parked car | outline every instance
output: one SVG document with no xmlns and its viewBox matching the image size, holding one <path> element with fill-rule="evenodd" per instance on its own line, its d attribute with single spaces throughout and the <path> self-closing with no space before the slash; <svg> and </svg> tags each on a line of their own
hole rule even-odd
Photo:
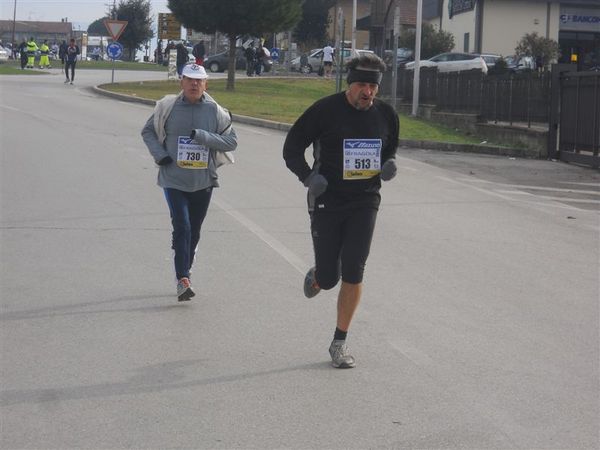
<svg viewBox="0 0 600 450">
<path fill-rule="evenodd" d="M 476 54 L 479 56 L 484 60 L 488 68 L 488 69 L 492 69 L 495 65 L 498 60 L 502 59 L 502 55 L 490 54 Z"/>
<path fill-rule="evenodd" d="M 10 54 L 10 50 L 9 50 L 4 47 L 0 46 L 0 61 L 7 61 L 9 58 Z"/>
<path fill-rule="evenodd" d="M 214 73 L 217 72 L 223 72 L 228 69 L 229 59 L 229 51 L 224 52 L 209 56 L 205 59 L 203 64 L 205 68 Z M 244 48 L 236 48 L 236 70 L 246 70 L 246 59 L 244 55 Z M 263 60 L 263 71 L 267 72 L 271 71 L 273 63 L 272 58 L 268 57 Z"/>
<path fill-rule="evenodd" d="M 300 71 L 307 73 L 315 72 L 320 73 L 322 70 L 323 66 L 322 62 L 323 52 L 322 48 L 318 49 L 313 49 L 309 54 L 307 64 L 303 69 L 301 66 L 301 57 L 294 58 L 291 62 L 291 71 Z M 358 49 L 354 52 L 349 48 L 342 49 L 343 66 L 352 58 L 368 53 L 375 53 L 370 50 Z M 336 58 L 334 54 L 334 67 L 336 63 Z"/>
<path fill-rule="evenodd" d="M 451 52 L 437 55 L 427 60 L 420 60 L 420 67 L 437 67 L 439 72 L 444 72 L 465 71 L 475 69 L 480 70 L 487 75 L 488 69 L 487 65 L 482 57 L 475 54 L 461 53 L 455 53 Z M 414 69 L 414 62 L 410 62 L 405 65 L 407 70 L 411 70 Z"/>
<path fill-rule="evenodd" d="M 414 60 L 413 51 L 408 48 L 397 48 L 397 67 L 403 67 L 409 62 Z M 391 69 L 393 62 L 393 50 L 385 50 L 383 59 L 389 69 Z"/>
<path fill-rule="evenodd" d="M 530 56 L 517 57 L 519 56 L 509 56 L 505 58 L 509 71 L 515 73 L 519 72 L 535 70 L 536 68 L 535 59 Z"/>
</svg>

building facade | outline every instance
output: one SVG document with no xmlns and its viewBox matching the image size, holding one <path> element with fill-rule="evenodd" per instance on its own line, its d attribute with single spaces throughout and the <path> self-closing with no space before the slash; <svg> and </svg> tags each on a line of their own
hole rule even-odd
<svg viewBox="0 0 600 450">
<path fill-rule="evenodd" d="M 59 43 L 64 40 L 68 41 L 73 35 L 72 22 L 54 22 L 22 21 L 0 20 L 0 39 L 4 42 L 11 42 L 13 38 L 13 29 L 14 31 L 14 40 L 17 45 L 24 40 L 28 40 L 32 36 L 36 42 L 42 42 L 47 39 L 51 43 L 55 42 Z"/>
<path fill-rule="evenodd" d="M 336 5 L 329 10 L 330 23 L 327 30 L 327 34 L 332 45 L 335 44 L 338 37 L 336 31 L 343 26 L 344 32 L 344 36 L 342 40 L 347 41 L 352 41 L 353 0 L 337 0 Z M 357 13 L 356 17 L 357 23 L 369 15 L 371 11 L 371 0 L 356 0 L 357 6 Z M 366 30 L 357 29 L 356 38 L 356 49 L 369 49 L 369 32 Z M 343 22 L 340 22 L 339 17 L 340 9 L 343 17 Z"/>
<path fill-rule="evenodd" d="M 513 55 L 518 42 L 525 34 L 535 32 L 539 35 L 557 41 L 561 49 L 561 56 L 559 62 L 577 62 L 583 69 L 600 64 L 600 0 L 592 0 L 426 0 L 424 7 L 424 19 L 439 29 L 452 33 L 455 39 L 455 51 L 499 54 L 505 56 Z"/>
</svg>

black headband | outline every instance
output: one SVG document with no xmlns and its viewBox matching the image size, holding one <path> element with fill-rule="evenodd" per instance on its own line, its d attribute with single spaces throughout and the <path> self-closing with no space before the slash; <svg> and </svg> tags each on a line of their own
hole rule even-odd
<svg viewBox="0 0 600 450">
<path fill-rule="evenodd" d="M 381 71 L 366 70 L 357 69 L 349 69 L 347 77 L 347 83 L 350 84 L 354 82 L 358 82 L 373 83 L 378 85 L 381 83 L 382 75 Z"/>
</svg>

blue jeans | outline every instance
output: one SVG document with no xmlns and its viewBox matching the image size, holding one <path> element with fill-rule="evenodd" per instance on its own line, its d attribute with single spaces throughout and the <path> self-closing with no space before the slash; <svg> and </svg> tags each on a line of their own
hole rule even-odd
<svg viewBox="0 0 600 450">
<path fill-rule="evenodd" d="M 193 192 L 186 192 L 170 188 L 165 188 L 164 193 L 170 212 L 173 230 L 172 235 L 172 248 L 175 253 L 174 261 L 176 276 L 178 280 L 184 277 L 190 278 L 190 270 L 193 263 L 196 250 L 200 237 L 200 231 L 208 209 L 212 193 L 212 187 L 206 189 Z"/>
</svg>

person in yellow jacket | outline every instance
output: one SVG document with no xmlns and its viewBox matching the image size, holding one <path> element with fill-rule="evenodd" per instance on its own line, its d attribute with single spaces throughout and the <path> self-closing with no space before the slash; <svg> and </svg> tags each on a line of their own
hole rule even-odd
<svg viewBox="0 0 600 450">
<path fill-rule="evenodd" d="M 38 47 L 36 43 L 35 42 L 33 37 L 30 37 L 29 41 L 27 43 L 27 55 L 28 59 L 27 64 L 27 68 L 34 68 L 34 66 L 35 54 L 38 49 Z"/>
<path fill-rule="evenodd" d="M 40 53 L 41 51 L 40 61 L 39 65 L 40 69 L 47 68 L 51 68 L 50 62 L 49 59 L 50 48 L 47 44 L 47 40 L 44 40 L 43 44 L 39 47 Z"/>
</svg>

